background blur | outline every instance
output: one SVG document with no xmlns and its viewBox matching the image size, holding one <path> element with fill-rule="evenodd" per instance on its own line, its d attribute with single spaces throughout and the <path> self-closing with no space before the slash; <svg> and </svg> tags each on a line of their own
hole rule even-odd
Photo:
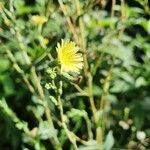
<svg viewBox="0 0 150 150">
<path fill-rule="evenodd" d="M 51 81 L 47 69 L 52 68 L 56 64 L 50 63 L 57 58 L 55 47 L 61 39 L 69 39 L 76 42 L 82 50 L 82 46 L 77 43 L 83 31 L 84 35 L 86 54 L 90 71 L 92 76 L 92 94 L 97 112 L 101 116 L 101 111 L 98 104 L 104 99 L 105 103 L 103 110 L 104 114 L 102 125 L 104 133 L 103 138 L 104 149 L 108 150 L 112 149 L 116 150 L 125 149 L 145 150 L 150 148 L 150 56 L 150 2 L 147 0 L 106 0 L 45 0 L 0 0 L 0 150 L 53 150 L 52 142 L 48 142 L 56 133 L 63 149 L 74 149 L 71 143 L 66 137 L 64 131 L 59 123 L 60 119 L 56 98 Z M 96 150 L 96 144 L 94 139 L 96 139 L 94 122 L 90 104 L 87 97 L 81 92 L 77 90 L 78 86 L 84 91 L 88 91 L 86 80 L 82 69 L 80 76 L 73 76 L 73 81 L 67 81 L 70 79 L 64 79 L 62 101 L 67 125 L 70 130 L 82 139 L 89 142 L 89 146 L 85 145 L 81 142 L 77 142 L 78 150 Z M 44 113 L 45 108 L 40 100 L 42 98 L 46 100 L 48 109 L 51 111 L 52 119 L 54 124 L 55 130 L 50 128 Z M 34 15 L 45 16 L 44 18 L 32 19 Z M 91 135 L 90 140 L 87 131 L 88 126 L 91 131 Z M 77 8 L 75 2 L 79 2 L 80 6 Z"/>
</svg>

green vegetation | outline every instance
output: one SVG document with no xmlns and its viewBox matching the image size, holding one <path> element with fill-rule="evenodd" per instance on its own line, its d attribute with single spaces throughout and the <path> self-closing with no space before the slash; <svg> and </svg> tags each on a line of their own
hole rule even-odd
<svg viewBox="0 0 150 150">
<path fill-rule="evenodd" d="M 150 149 L 150 63 L 150 2 L 147 0 L 48 0 L 0 0 L 0 150 L 75 150 L 119 150 L 123 149 L 136 150 L 145 150 Z M 72 41 L 79 47 L 80 60 L 82 56 L 84 65 L 79 74 L 75 72 L 67 72 L 62 69 L 62 64 L 58 59 L 56 48 L 58 43 L 61 43 L 61 39 Z M 66 49 L 68 56 L 73 59 L 73 50 L 69 53 Z"/>
</svg>

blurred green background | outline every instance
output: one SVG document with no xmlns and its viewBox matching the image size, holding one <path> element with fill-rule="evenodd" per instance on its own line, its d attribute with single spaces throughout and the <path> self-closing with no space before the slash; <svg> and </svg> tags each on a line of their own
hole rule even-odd
<svg viewBox="0 0 150 150">
<path fill-rule="evenodd" d="M 99 101 L 103 96 L 106 100 L 105 109 L 105 134 L 103 139 L 104 143 L 104 149 L 108 150 L 112 149 L 117 150 L 126 149 L 143 150 L 150 149 L 150 59 L 150 2 L 146 0 L 80 0 L 81 14 L 77 15 L 74 0 L 63 0 L 66 12 L 65 16 L 57 0 L 0 0 L 0 150 L 53 150 L 52 143 L 48 140 L 57 133 L 59 139 L 64 150 L 73 149 L 72 145 L 66 137 L 64 130 L 60 127 L 59 122 L 60 118 L 55 99 L 56 96 L 53 90 L 48 90 L 44 85 L 52 81 L 47 73 L 47 68 L 53 68 L 52 60 L 56 58 L 56 53 L 55 48 L 58 42 L 62 39 L 67 39 L 74 40 L 68 25 L 68 17 L 76 31 L 78 36 L 80 36 L 79 25 L 81 17 L 83 20 L 88 61 L 93 80 L 93 95 L 95 104 L 98 109 Z M 77 144 L 80 150 L 96 150 L 94 139 L 95 139 L 94 127 L 90 105 L 86 97 L 77 91 L 68 81 L 64 81 L 62 98 L 65 116 L 68 120 L 68 128 L 81 138 L 87 141 L 88 139 L 86 123 L 90 123 L 93 136 L 90 146 L 84 146 L 78 142 Z M 44 108 L 41 100 L 40 87 L 42 87 L 46 101 L 51 112 L 55 130 L 50 129 L 44 113 Z M 48 17 L 48 21 L 41 25 L 35 25 L 31 19 L 33 15 L 39 15 Z M 77 83 L 83 91 L 87 91 L 87 87 L 84 76 L 82 71 L 80 75 L 74 77 L 75 82 L 81 78 L 81 82 Z M 38 78 L 40 82 L 36 82 Z"/>
</svg>

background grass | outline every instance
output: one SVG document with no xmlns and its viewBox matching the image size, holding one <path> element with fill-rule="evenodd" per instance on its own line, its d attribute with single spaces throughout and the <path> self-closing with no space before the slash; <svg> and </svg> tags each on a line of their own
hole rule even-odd
<svg viewBox="0 0 150 150">
<path fill-rule="evenodd" d="M 150 148 L 150 83 L 150 4 L 148 0 L 62 0 L 1 0 L 0 3 L 0 100 L 0 149 L 5 150 L 30 150 L 75 149 L 77 145 L 79 150 L 115 149 L 129 149 L 144 150 Z M 84 56 L 84 68 L 79 75 L 72 74 L 69 76 L 68 74 L 60 75 L 56 68 L 57 64 L 55 62 L 57 57 L 55 48 L 57 44 L 62 39 L 69 39 L 76 42 Z M 61 98 L 64 114 L 64 123 L 67 128 L 67 133 L 60 116 L 58 100 L 60 79 L 63 83 L 63 90 Z M 39 15 L 48 17 L 48 21 L 41 25 L 34 25 L 31 19 L 33 15 Z M 138 135 L 145 134 L 146 137 L 140 139 Z M 94 107 L 91 103 L 94 102 Z"/>
</svg>

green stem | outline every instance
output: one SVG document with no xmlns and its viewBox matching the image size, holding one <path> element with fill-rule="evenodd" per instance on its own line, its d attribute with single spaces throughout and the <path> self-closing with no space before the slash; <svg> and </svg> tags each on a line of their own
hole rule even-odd
<svg viewBox="0 0 150 150">
<path fill-rule="evenodd" d="M 93 77 L 95 75 L 97 70 L 100 66 L 101 65 L 104 54 L 104 52 L 102 52 L 100 56 L 99 56 L 93 69 L 92 73 Z"/>
<path fill-rule="evenodd" d="M 58 96 L 58 102 L 59 106 L 60 114 L 62 125 L 69 140 L 73 145 L 75 150 L 78 150 L 77 143 L 76 145 L 76 140 L 72 134 L 68 129 L 64 119 L 63 106 L 61 99 L 62 91 L 62 81 L 59 81 Z"/>
<path fill-rule="evenodd" d="M 66 18 L 66 20 L 70 29 L 70 30 L 72 33 L 75 41 L 78 43 L 78 37 L 75 29 L 70 19 L 67 14 L 67 12 L 65 6 L 66 5 L 64 5 L 62 0 L 58 0 L 60 7 L 61 8 L 63 13 Z"/>
<path fill-rule="evenodd" d="M 105 108 L 105 103 L 106 97 L 108 93 L 109 87 L 109 83 L 111 79 L 112 71 L 114 64 L 114 60 L 113 58 L 113 62 L 109 70 L 107 77 L 105 79 L 103 87 L 103 91 L 100 101 L 100 110 L 102 113 L 102 114 L 99 120 L 101 121 L 101 123 L 99 127 L 98 125 L 97 132 L 97 138 L 96 136 L 99 146 L 100 144 L 100 150 L 103 150 L 103 141 L 105 126 L 106 121 L 105 120 L 105 115 L 106 115 L 104 111 L 106 110 L 104 110 Z"/>
<path fill-rule="evenodd" d="M 84 73 L 87 81 L 85 82 L 87 82 L 88 90 L 88 95 L 91 108 L 92 111 L 95 124 L 97 124 L 97 117 L 96 112 L 97 112 L 94 101 L 93 92 L 93 79 L 91 73 L 89 69 L 87 56 L 86 45 L 85 37 L 84 32 L 84 28 L 83 21 L 81 15 L 81 9 L 79 0 L 75 0 L 77 12 L 77 14 L 79 18 L 79 27 L 81 36 L 80 37 L 80 45 L 83 50 L 83 54 L 84 66 Z"/>
<path fill-rule="evenodd" d="M 91 107 L 94 119 L 96 125 L 97 124 L 97 120 L 96 113 L 97 112 L 94 101 L 93 94 L 93 79 L 90 73 L 88 73 L 88 94 Z"/>
<path fill-rule="evenodd" d="M 112 0 L 111 12 L 110 25 L 111 29 L 115 28 L 114 27 L 113 20 L 115 9 L 116 0 Z"/>
<path fill-rule="evenodd" d="M 10 60 L 12 61 L 13 65 L 13 66 L 18 73 L 21 74 L 22 77 L 26 85 L 31 93 L 34 93 L 35 92 L 33 87 L 30 82 L 26 76 L 24 72 L 17 63 L 15 58 L 13 54 L 12 54 L 10 50 L 6 49 L 6 52 Z"/>
<path fill-rule="evenodd" d="M 52 119 L 51 112 L 48 106 L 47 102 L 45 98 L 43 89 L 39 81 L 40 81 L 38 78 L 37 73 L 36 75 L 35 67 L 32 67 L 31 70 L 32 79 L 33 79 L 35 87 L 38 91 L 39 95 L 41 99 L 44 103 L 45 110 L 45 114 L 48 122 L 51 128 L 53 128 L 55 131 L 54 125 Z M 57 149 L 61 150 L 60 144 L 58 139 L 56 135 L 55 135 L 53 140 L 51 140 L 52 143 L 56 150 L 59 150 Z"/>
</svg>

